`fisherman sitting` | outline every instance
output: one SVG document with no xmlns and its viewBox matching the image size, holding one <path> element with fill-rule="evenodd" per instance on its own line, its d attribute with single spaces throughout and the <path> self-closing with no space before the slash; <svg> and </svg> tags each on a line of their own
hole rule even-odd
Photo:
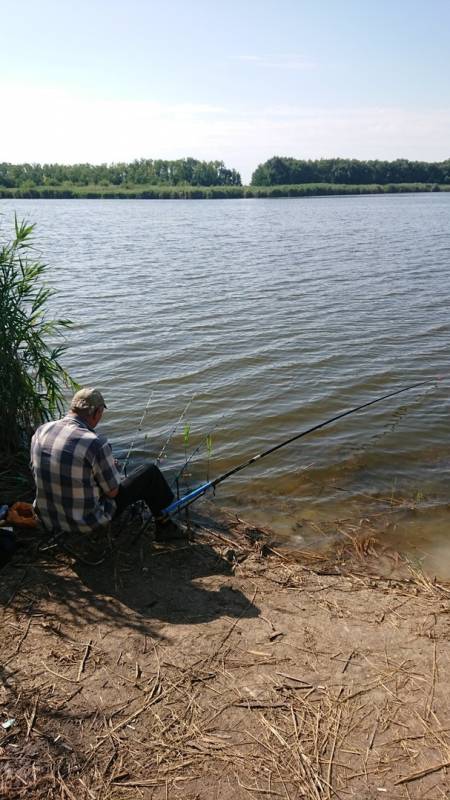
<svg viewBox="0 0 450 800">
<path fill-rule="evenodd" d="M 183 535 L 178 527 L 161 513 L 173 500 L 173 494 L 160 470 L 153 464 L 142 465 L 125 479 L 119 472 L 109 444 L 106 437 L 97 434 L 94 430 L 102 418 L 106 404 L 100 391 L 86 386 L 76 393 L 71 402 L 70 412 L 61 419 L 45 423 L 36 430 L 31 443 L 31 464 L 36 486 L 35 512 L 46 529 L 55 531 L 89 533 L 103 527 L 136 501 L 145 501 L 155 519 L 155 536 L 158 541 L 179 538 Z"/>
</svg>

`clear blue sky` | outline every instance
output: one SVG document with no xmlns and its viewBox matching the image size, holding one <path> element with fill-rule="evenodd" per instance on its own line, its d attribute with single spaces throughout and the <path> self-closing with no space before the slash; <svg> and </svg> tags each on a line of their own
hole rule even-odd
<svg viewBox="0 0 450 800">
<path fill-rule="evenodd" d="M 252 0 L 167 0 L 161 3 L 154 0 L 76 0 L 0 0 L 0 100 L 1 104 L 0 151 L 1 161 L 117 161 L 143 157 L 220 159 L 239 170 L 246 181 L 257 164 L 275 154 L 300 157 L 414 158 L 434 161 L 450 157 L 450 0 Z"/>
</svg>

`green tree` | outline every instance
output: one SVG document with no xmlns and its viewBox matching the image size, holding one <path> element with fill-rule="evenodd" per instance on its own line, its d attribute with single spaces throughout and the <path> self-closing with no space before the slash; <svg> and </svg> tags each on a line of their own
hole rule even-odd
<svg viewBox="0 0 450 800">
<path fill-rule="evenodd" d="M 418 183 L 449 183 L 449 160 L 441 162 L 413 162 L 402 158 L 391 162 L 374 160 L 366 161 L 338 158 L 307 161 L 283 157 L 273 157 L 257 167 L 251 179 L 251 186 L 291 185 L 305 183 L 328 183 L 352 185 L 371 184 L 376 183 L 383 184 Z"/>
</svg>

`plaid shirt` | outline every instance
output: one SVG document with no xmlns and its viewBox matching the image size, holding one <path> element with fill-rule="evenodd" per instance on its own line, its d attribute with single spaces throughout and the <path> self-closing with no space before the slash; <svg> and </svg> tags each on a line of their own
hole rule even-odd
<svg viewBox="0 0 450 800">
<path fill-rule="evenodd" d="M 31 445 L 31 465 L 36 485 L 35 507 L 42 522 L 47 528 L 68 531 L 89 532 L 110 521 L 116 507 L 114 500 L 105 496 L 120 485 L 120 475 L 114 463 L 111 448 L 105 437 L 97 435 L 79 416 L 68 415 L 62 419 L 46 423 L 39 427 L 33 437 Z"/>
</svg>

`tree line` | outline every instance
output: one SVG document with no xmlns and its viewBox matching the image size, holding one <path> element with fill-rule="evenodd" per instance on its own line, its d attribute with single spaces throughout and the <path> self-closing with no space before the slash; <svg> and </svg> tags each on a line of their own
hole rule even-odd
<svg viewBox="0 0 450 800">
<path fill-rule="evenodd" d="M 251 185 L 256 186 L 292 185 L 310 183 L 351 184 L 372 184 L 423 183 L 450 184 L 450 159 L 440 162 L 410 161 L 406 159 L 397 159 L 392 161 L 344 159 L 340 158 L 312 160 L 302 160 L 286 157 L 275 156 L 257 167 L 252 176 Z"/>
<path fill-rule="evenodd" d="M 21 164 L 0 163 L 0 191 L 15 192 L 17 196 L 61 196 L 59 192 L 74 192 L 79 197 L 79 190 L 85 190 L 99 196 L 110 190 L 116 195 L 117 190 L 127 192 L 131 190 L 142 192 L 149 190 L 150 196 L 154 196 L 152 187 L 158 187 L 164 197 L 164 189 L 170 187 L 189 188 L 220 187 L 227 190 L 242 187 L 240 174 L 237 170 L 227 168 L 223 161 L 201 161 L 191 158 L 174 160 L 142 159 L 131 162 L 95 165 L 87 163 L 70 165 L 25 163 Z M 305 160 L 275 156 L 258 166 L 252 175 L 250 187 L 299 186 L 325 185 L 332 186 L 378 186 L 416 184 L 443 186 L 450 185 L 450 159 L 440 162 L 410 161 L 406 159 L 398 159 L 393 161 L 344 159 L 340 158 L 312 160 Z"/>
<path fill-rule="evenodd" d="M 174 160 L 148 159 L 136 160 L 130 163 L 119 163 L 94 165 L 87 163 L 69 165 L 57 164 L 42 164 L 28 163 L 20 164 L 0 163 L 0 186 L 7 188 L 24 188 L 58 186 L 69 184 L 76 186 L 134 186 L 139 185 L 176 186 L 181 184 L 196 186 L 241 186 L 240 173 L 233 169 L 228 169 L 222 161 L 201 161 L 191 158 Z"/>
</svg>

